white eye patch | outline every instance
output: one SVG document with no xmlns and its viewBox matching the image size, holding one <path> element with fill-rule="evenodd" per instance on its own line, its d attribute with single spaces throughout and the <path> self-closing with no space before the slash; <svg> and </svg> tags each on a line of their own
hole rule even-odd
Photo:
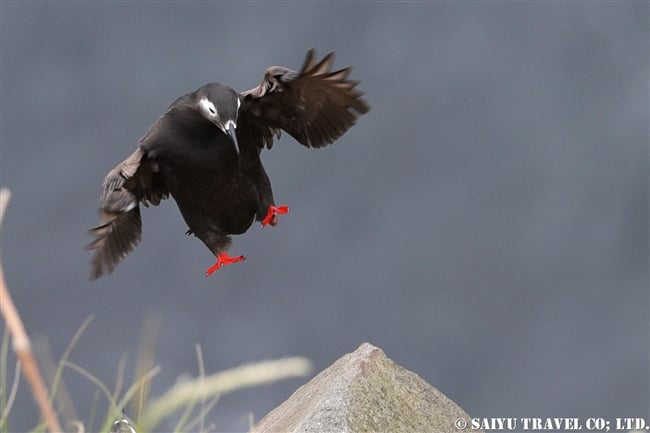
<svg viewBox="0 0 650 433">
<path fill-rule="evenodd" d="M 199 102 L 199 105 L 206 116 L 207 117 L 217 117 L 218 113 L 216 108 L 214 104 L 206 98 L 202 98 Z"/>
</svg>

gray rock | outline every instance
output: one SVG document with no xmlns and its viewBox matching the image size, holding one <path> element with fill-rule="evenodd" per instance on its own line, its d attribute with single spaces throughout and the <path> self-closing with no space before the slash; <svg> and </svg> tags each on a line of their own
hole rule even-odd
<svg viewBox="0 0 650 433">
<path fill-rule="evenodd" d="M 355 352 L 345 355 L 300 388 L 287 400 L 268 414 L 252 429 L 250 433 L 280 433 L 299 432 L 320 433 L 341 432 L 414 433 L 421 432 L 432 433 L 439 432 L 460 433 L 454 422 L 459 418 L 469 421 L 469 416 L 457 405 L 414 373 L 403 368 L 387 358 L 382 350 L 365 342 Z"/>
</svg>

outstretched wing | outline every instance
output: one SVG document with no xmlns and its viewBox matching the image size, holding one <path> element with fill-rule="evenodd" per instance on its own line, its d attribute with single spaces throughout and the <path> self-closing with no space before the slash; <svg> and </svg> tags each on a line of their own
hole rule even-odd
<svg viewBox="0 0 650 433">
<path fill-rule="evenodd" d="M 141 221 L 139 203 L 158 205 L 162 199 L 168 198 L 169 193 L 158 173 L 158 168 L 156 163 L 148 158 L 139 146 L 129 157 L 109 172 L 103 181 L 100 201 L 101 225 L 90 230 L 90 234 L 97 238 L 86 248 L 95 251 L 91 264 L 91 279 L 95 279 L 106 273 L 110 273 L 114 268 L 137 244 L 141 238 Z"/>
<path fill-rule="evenodd" d="M 331 72 L 334 56 L 333 51 L 325 56 L 320 62 L 316 62 L 313 49 L 309 49 L 303 65 L 299 72 L 280 66 L 274 66 L 267 69 L 263 80 L 258 86 L 242 93 L 242 106 L 239 113 L 238 129 L 238 138 L 244 142 L 254 141 L 260 147 L 266 146 L 271 149 L 274 135 L 279 136 L 280 130 L 284 130 L 305 146 L 317 148 L 325 146 L 335 141 L 355 123 L 358 117 L 369 110 L 368 104 L 362 99 L 363 93 L 355 89 L 359 82 L 346 79 L 352 69 L 350 67 Z"/>
</svg>

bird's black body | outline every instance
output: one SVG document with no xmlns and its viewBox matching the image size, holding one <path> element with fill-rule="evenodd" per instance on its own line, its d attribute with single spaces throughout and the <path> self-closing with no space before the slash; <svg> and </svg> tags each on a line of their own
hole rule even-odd
<svg viewBox="0 0 650 433">
<path fill-rule="evenodd" d="M 260 203 L 256 186 L 247 172 L 242 170 L 239 163 L 239 156 L 232 139 L 194 110 L 173 107 L 168 114 L 169 118 L 160 129 L 146 137 L 141 146 L 144 152 L 157 161 L 160 175 L 170 194 L 175 200 L 191 232 L 201 239 L 215 255 L 229 246 L 228 234 L 242 234 L 252 225 Z M 223 91 L 234 91 L 212 82 L 203 88 L 220 86 Z M 259 160 L 259 155 L 255 154 L 255 159 Z"/>
<path fill-rule="evenodd" d="M 274 225 L 277 221 L 277 213 L 286 213 L 287 207 L 275 207 L 270 181 L 262 165 L 260 154 L 264 147 L 270 148 L 282 128 L 307 147 L 319 147 L 329 144 L 345 132 L 368 107 L 354 87 L 359 83 L 346 80 L 350 68 L 330 73 L 332 53 L 319 63 L 314 62 L 311 50 L 301 71 L 296 72 L 280 67 L 269 68 L 262 83 L 257 87 L 241 94 L 222 84 L 210 83 L 177 99 L 141 139 L 135 152 L 105 176 L 101 199 L 102 225 L 90 231 L 97 237 L 88 247 L 95 250 L 91 277 L 95 278 L 112 271 L 115 265 L 135 247 L 141 237 L 141 222 L 139 204 L 157 204 L 169 195 L 174 198 L 191 233 L 203 241 L 217 258 L 217 263 L 209 269 L 208 274 L 228 263 L 243 260 L 243 256 L 233 258 L 225 254 L 231 243 L 230 235 L 245 233 L 255 220 Z"/>
</svg>

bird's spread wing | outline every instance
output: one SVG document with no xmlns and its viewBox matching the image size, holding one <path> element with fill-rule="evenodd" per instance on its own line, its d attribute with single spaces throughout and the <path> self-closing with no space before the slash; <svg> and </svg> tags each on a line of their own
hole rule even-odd
<svg viewBox="0 0 650 433">
<path fill-rule="evenodd" d="M 325 146 L 336 140 L 353 125 L 358 117 L 369 110 L 368 104 L 362 99 L 363 93 L 355 89 L 359 82 L 346 79 L 352 68 L 346 68 L 335 71 L 331 70 L 334 58 L 333 52 L 328 54 L 319 62 L 315 61 L 314 52 L 310 48 L 303 65 L 299 72 L 280 66 L 274 66 L 267 69 L 263 80 L 258 86 L 241 94 L 243 100 L 238 123 L 238 137 L 247 141 L 255 141 L 259 147 L 271 147 L 274 135 L 279 136 L 280 130 L 284 130 L 305 146 L 317 148 Z"/>
<path fill-rule="evenodd" d="M 129 157 L 109 172 L 103 181 L 100 201 L 101 225 L 90 230 L 90 234 L 97 238 L 86 248 L 95 251 L 91 264 L 91 278 L 97 278 L 105 273 L 110 273 L 114 268 L 137 244 L 141 238 L 141 221 L 139 203 L 158 205 L 162 199 L 167 198 L 169 194 L 158 173 L 157 164 L 148 158 L 139 146 Z"/>
</svg>

